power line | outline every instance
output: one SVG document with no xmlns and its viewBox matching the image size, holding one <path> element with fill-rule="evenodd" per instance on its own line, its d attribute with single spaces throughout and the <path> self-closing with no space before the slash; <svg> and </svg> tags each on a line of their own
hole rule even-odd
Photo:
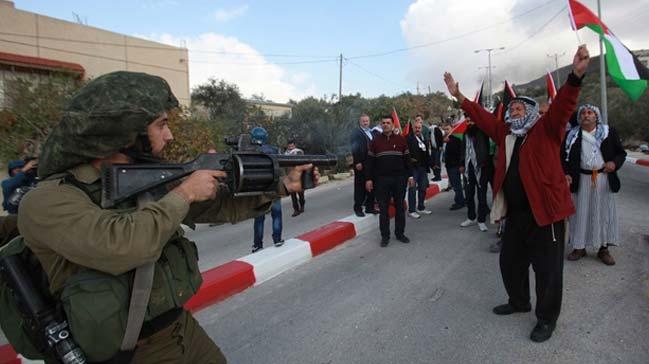
<svg viewBox="0 0 649 364">
<path fill-rule="evenodd" d="M 380 57 L 393 54 L 432 46 L 459 39 L 493 28 L 497 27 L 510 22 L 512 20 L 529 14 L 550 4 L 559 1 L 557 0 L 550 0 L 550 1 L 523 12 L 503 21 L 480 28 L 455 36 L 431 42 L 404 48 L 400 48 L 388 51 L 369 54 L 349 57 L 346 59 L 354 59 Z"/>
<path fill-rule="evenodd" d="M 109 60 L 122 63 L 126 62 L 126 63 L 167 70 L 177 72 L 183 73 L 187 73 L 187 70 L 176 69 L 174 68 L 144 63 L 123 59 L 104 56 L 81 52 L 68 50 L 45 46 L 40 45 L 39 48 L 47 49 L 60 52 L 79 55 L 101 59 Z M 29 46 L 36 46 L 28 43 L 13 41 L 9 40 L 0 38 L 0 41 L 15 44 Z"/>
<path fill-rule="evenodd" d="M 539 28 L 532 34 L 527 38 L 523 40 L 515 45 L 502 52 L 496 53 L 494 53 L 494 56 L 505 54 L 510 52 L 516 49 L 537 35 L 546 27 L 556 19 L 567 7 L 568 6 L 563 6 L 560 10 L 551 17 Z"/>
<path fill-rule="evenodd" d="M 397 86 L 397 82 L 395 82 L 385 78 L 382 76 L 369 70 L 362 66 L 356 63 L 348 58 L 345 58 L 345 61 L 352 65 L 369 74 L 390 84 L 394 87 L 403 87 L 401 86 Z M 405 90 L 409 90 L 412 88 L 406 87 Z"/>
<path fill-rule="evenodd" d="M 67 38 L 19 33 L 9 32 L 0 32 L 0 35 L 15 36 L 20 37 L 45 39 L 50 40 L 84 44 L 121 47 L 169 51 L 178 51 L 178 47 L 172 46 L 154 46 L 132 44 L 86 40 Z M 197 53 L 212 54 L 247 56 L 278 57 L 293 58 L 320 58 L 335 57 L 332 55 L 305 55 L 293 54 L 271 53 L 266 54 L 251 52 L 234 52 L 210 50 L 180 47 L 182 49 L 186 49 L 191 52 Z"/>
<path fill-rule="evenodd" d="M 251 63 L 239 62 L 218 62 L 202 61 L 190 60 L 189 63 L 194 63 L 216 65 L 230 65 L 253 66 L 262 66 L 285 65 L 310 64 L 339 62 L 334 58 L 330 59 L 317 60 L 307 61 L 281 62 L 265 63 L 261 63 L 255 62 L 257 63 L 249 62 Z"/>
</svg>

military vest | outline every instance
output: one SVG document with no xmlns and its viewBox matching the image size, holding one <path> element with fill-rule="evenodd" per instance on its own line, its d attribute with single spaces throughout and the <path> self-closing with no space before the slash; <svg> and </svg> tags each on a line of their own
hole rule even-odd
<svg viewBox="0 0 649 364">
<path fill-rule="evenodd" d="M 113 358 L 119 351 L 126 328 L 134 270 L 117 276 L 91 269 L 81 267 L 81 270 L 66 277 L 62 288 L 54 293 L 65 312 L 73 337 L 90 362 L 102 362 Z M 203 281 L 198 265 L 198 254 L 196 245 L 183 236 L 183 231 L 180 227 L 165 246 L 159 258 L 155 263 L 153 283 L 141 337 L 154 333 L 151 328 L 157 319 L 169 317 L 169 313 L 181 310 L 183 306 L 198 290 Z M 75 180 L 71 175 L 64 178 L 65 183 L 74 185 L 88 195 L 95 204 L 100 205 L 101 183 L 84 184 Z M 134 200 L 128 200 L 112 208 L 117 211 L 126 213 L 136 211 L 136 204 Z M 12 249 L 22 254 L 29 250 L 20 239 L 20 246 Z M 37 359 L 33 354 L 33 346 L 23 355 Z M 3 331 L 20 331 L 20 327 L 12 329 L 3 326 Z M 20 347 L 6 334 L 19 353 Z M 1 308 L 4 322 L 5 312 L 12 312 Z M 0 305 L 5 305 L 9 299 L 5 299 Z"/>
</svg>

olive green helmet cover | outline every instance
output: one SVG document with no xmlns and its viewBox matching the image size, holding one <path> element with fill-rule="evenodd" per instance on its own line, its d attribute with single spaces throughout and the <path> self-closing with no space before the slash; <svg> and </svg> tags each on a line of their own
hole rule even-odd
<svg viewBox="0 0 649 364">
<path fill-rule="evenodd" d="M 63 172 L 74 166 L 114 154 L 135 141 L 137 135 L 146 134 L 147 125 L 156 119 L 163 113 L 179 106 L 178 102 L 166 81 L 160 77 L 142 73 L 119 71 L 101 76 L 91 81 L 80 89 L 65 106 L 60 123 L 52 130 L 41 151 L 38 174 L 43 179 L 53 174 Z"/>
</svg>

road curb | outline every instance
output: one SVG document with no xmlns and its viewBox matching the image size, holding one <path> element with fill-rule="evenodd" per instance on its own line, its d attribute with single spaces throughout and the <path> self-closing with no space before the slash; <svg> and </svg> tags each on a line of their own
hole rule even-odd
<svg viewBox="0 0 649 364">
<path fill-rule="evenodd" d="M 378 222 L 378 216 L 369 214 L 364 217 L 353 215 L 334 221 L 319 228 L 300 235 L 294 239 L 288 239 L 281 248 L 268 248 L 256 253 L 245 256 L 234 261 L 251 265 L 254 278 L 253 284 L 247 285 L 248 281 L 237 285 L 224 283 L 225 279 L 236 279 L 232 277 L 217 277 L 215 272 L 222 266 L 211 269 L 209 277 L 204 274 L 204 283 L 200 290 L 190 301 L 191 305 L 185 307 L 191 310 L 196 311 L 218 302 L 246 289 L 253 285 L 257 285 L 285 271 L 293 268 L 359 235 L 377 228 Z M 427 200 L 435 196 L 448 186 L 448 179 L 437 182 L 431 182 L 426 194 Z M 222 287 L 231 287 L 236 286 L 243 289 L 227 292 L 214 292 Z M 219 284 L 212 284 L 211 280 L 218 280 Z M 309 254 L 304 253 L 308 247 Z"/>
<path fill-rule="evenodd" d="M 648 159 L 644 159 L 632 157 L 628 157 L 627 155 L 626 160 L 626 162 L 630 163 L 635 164 L 646 167 L 649 167 L 649 161 Z"/>
<path fill-rule="evenodd" d="M 209 270 L 202 272 L 203 282 L 198 292 L 185 304 L 185 308 L 192 312 L 196 312 L 228 298 L 253 286 L 258 285 L 286 271 L 302 264 L 352 239 L 357 236 L 377 228 L 378 222 L 378 215 L 367 214 L 364 218 L 353 215 L 332 222 L 312 231 L 302 234 L 295 238 L 286 240 L 283 246 L 277 248 L 271 247 L 223 264 Z M 0 346 L 0 364 L 43 363 L 39 361 L 30 361 L 15 353 L 10 344 Z M 432 182 L 426 192 L 426 200 L 430 199 L 438 194 L 448 186 L 448 179 L 437 182 Z M 394 206 L 390 207 L 390 216 L 394 218 Z M 404 209 L 408 205 L 404 200 Z"/>
</svg>

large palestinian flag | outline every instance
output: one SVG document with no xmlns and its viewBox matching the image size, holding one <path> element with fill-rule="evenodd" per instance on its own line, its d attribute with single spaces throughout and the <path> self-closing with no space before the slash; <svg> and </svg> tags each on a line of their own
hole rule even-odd
<svg viewBox="0 0 649 364">
<path fill-rule="evenodd" d="M 620 41 L 602 21 L 592 12 L 585 6 L 578 1 L 574 0 L 569 0 L 569 13 L 573 30 L 577 30 L 586 27 L 601 35 L 606 48 L 606 61 L 609 74 L 615 82 L 632 100 L 637 101 L 642 95 L 648 86 L 649 76 L 649 71 L 629 49 L 620 42 Z"/>
</svg>

